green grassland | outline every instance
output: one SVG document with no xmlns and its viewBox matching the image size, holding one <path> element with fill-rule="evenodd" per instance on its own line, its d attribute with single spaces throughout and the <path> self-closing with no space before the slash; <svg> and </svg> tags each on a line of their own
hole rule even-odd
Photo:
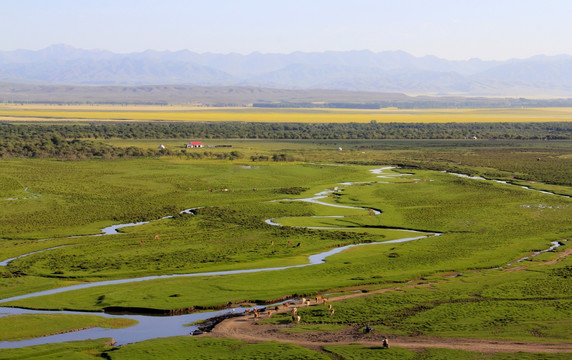
<svg viewBox="0 0 572 360">
<path fill-rule="evenodd" d="M 0 260 L 62 245 L 66 246 L 21 258 L 0 269 L 0 299 L 87 281 L 155 275 L 283 266 L 307 263 L 307 256 L 346 244 L 383 241 L 438 232 L 443 235 L 402 243 L 358 246 L 328 258 L 325 264 L 277 271 L 210 277 L 175 278 L 93 288 L 11 302 L 10 306 L 50 309 L 102 310 L 110 306 L 164 310 L 223 306 L 231 302 L 264 302 L 288 296 L 305 296 L 336 291 L 389 289 L 380 293 L 333 303 L 336 314 L 332 318 L 323 305 L 300 309 L 303 323 L 298 330 L 372 325 L 375 331 L 388 334 L 572 342 L 572 260 L 569 256 L 551 265 L 543 265 L 570 248 L 572 235 L 572 199 L 526 190 L 516 186 L 456 177 L 436 170 L 446 170 L 501 179 L 561 194 L 572 194 L 569 184 L 572 175 L 570 143 L 559 143 L 552 150 L 539 143 L 512 143 L 509 147 L 487 144 L 477 148 L 457 148 L 445 142 L 419 144 L 410 148 L 403 142 L 345 142 L 350 150 L 336 151 L 336 142 L 298 142 L 279 143 L 250 141 L 239 144 L 246 157 L 238 160 L 193 160 L 182 157 L 67 161 L 47 159 L 3 159 L 0 163 Z M 169 347 L 169 358 L 204 358 L 225 352 L 229 358 L 268 358 L 280 353 L 289 358 L 331 358 L 321 353 L 276 343 L 246 344 L 233 340 L 170 338 L 123 346 L 105 354 L 115 359 L 139 358 L 147 353 L 159 357 Z M 109 349 L 100 341 L 1 351 L 0 358 L 55 356 L 91 358 Z M 384 352 L 384 358 L 511 358 L 438 349 L 427 350 L 421 354 L 400 348 Z M 353 346 L 328 346 L 324 349 L 335 358 L 375 358 L 382 349 Z M 375 216 L 366 210 L 330 207 L 285 199 L 305 198 L 337 186 L 337 191 L 321 201 L 338 205 L 380 209 L 383 214 Z M 411 175 L 387 179 L 377 177 L 368 171 L 389 164 L 402 164 L 405 159 L 408 166 L 393 172 Z M 108 225 L 157 219 L 145 225 L 120 229 L 123 234 L 91 237 Z M 250 154 L 288 153 L 295 161 L 249 161 Z M 561 241 L 562 247 L 511 266 L 506 264 L 549 247 L 553 241 Z M 64 329 L 89 326 L 89 319 L 75 318 Z M 342 230 L 309 230 L 305 226 L 328 226 L 350 228 Z M 19 318 L 28 332 L 37 322 Z M 288 226 L 278 227 L 263 223 L 269 218 Z M 177 214 L 187 208 L 198 208 L 195 215 Z M 0 318 L 10 328 L 17 324 L 9 318 Z M 350 186 L 338 184 L 345 181 L 364 182 Z M 392 228 L 414 229 L 419 232 L 402 232 Z M 270 321 L 281 322 L 284 318 L 277 316 Z M 312 217 L 345 215 L 341 218 Z M 332 167 L 321 162 L 339 163 Z"/>
<path fill-rule="evenodd" d="M 490 360 L 520 359 L 527 360 L 539 359 L 558 360 L 569 359 L 569 354 L 500 353 L 492 354 L 435 348 L 428 348 L 421 351 L 416 351 L 399 348 L 382 349 L 381 347 L 367 347 L 360 345 L 329 345 L 324 347 L 324 352 L 313 351 L 299 346 L 274 342 L 252 343 L 247 343 L 231 339 L 223 339 L 184 337 L 174 337 L 153 340 L 117 347 L 111 346 L 108 339 L 103 339 L 86 341 L 44 345 L 18 349 L 4 349 L 0 354 L 0 359 L 93 359 L 105 358 L 118 360 L 125 359 L 218 359 L 222 360 L 227 359 L 338 359 L 348 360 L 359 359 L 400 359 L 455 360 L 459 359 Z"/>
<path fill-rule="evenodd" d="M 570 341 L 572 326 L 570 306 L 572 301 L 570 294 L 572 289 L 570 280 L 562 276 L 562 270 L 569 271 L 569 266 L 561 265 L 555 268 L 543 267 L 532 267 L 528 270 L 509 272 L 501 270 L 491 270 L 478 272 L 470 271 L 455 279 L 427 279 L 428 287 L 402 288 L 398 291 L 391 291 L 334 303 L 335 316 L 331 317 L 326 306 L 303 308 L 298 311 L 307 324 L 349 324 L 360 327 L 370 324 L 375 332 L 415 336 L 420 335 L 450 337 L 504 339 L 534 341 Z M 281 321 L 280 317 L 276 317 L 275 322 Z"/>
<path fill-rule="evenodd" d="M 422 351 L 415 351 L 399 348 L 384 349 L 380 347 L 366 347 L 359 345 L 329 345 L 324 347 L 325 351 L 329 352 L 338 359 L 349 360 L 374 359 L 384 359 L 407 360 L 411 359 L 444 360 L 455 360 L 459 359 L 476 360 L 527 360 L 546 359 L 563 360 L 569 358 L 569 354 L 533 354 L 520 352 L 518 353 L 498 353 L 492 354 L 468 352 L 468 351 L 433 348 L 427 348 Z"/>
<path fill-rule="evenodd" d="M 100 359 L 103 352 L 112 349 L 111 343 L 111 339 L 99 339 L 92 340 L 43 345 L 12 349 L 3 349 L 0 353 L 0 359 L 4 360 L 19 359 L 39 359 L 44 360 L 53 359 L 76 360 L 87 360 Z"/>
<path fill-rule="evenodd" d="M 0 341 L 14 341 L 56 334 L 94 327 L 117 328 L 121 328 L 135 325 L 137 321 L 129 319 L 107 318 L 91 315 L 75 315 L 53 314 L 25 314 L 0 317 Z"/>
<path fill-rule="evenodd" d="M 112 348 L 105 339 L 59 344 L 42 345 L 19 349 L 4 349 L 0 354 L 0 359 L 99 359 L 103 357 L 107 359 L 171 359 L 175 360 L 182 359 L 195 359 L 199 360 L 208 359 L 287 359 L 291 360 L 314 359 L 329 360 L 329 356 L 299 346 L 274 342 L 268 342 L 251 344 L 232 339 L 195 338 L 191 337 L 174 337 L 152 340 L 134 344 L 125 345 L 119 348 Z"/>
<path fill-rule="evenodd" d="M 129 229 L 125 235 L 90 238 L 87 245 L 69 246 L 17 260 L 7 270 L 38 276 L 59 276 L 69 278 L 122 277 L 153 273 L 177 273 L 188 271 L 231 269 L 305 262 L 303 255 L 343 244 L 364 241 L 385 241 L 399 236 L 395 231 L 384 231 L 382 227 L 396 227 L 444 233 L 440 236 L 407 243 L 358 247 L 329 258 L 326 264 L 305 268 L 263 273 L 235 275 L 212 278 L 181 278 L 96 288 L 19 301 L 13 305 L 33 307 L 96 310 L 109 306 L 144 307 L 159 309 L 175 309 L 193 306 L 215 306 L 230 302 L 274 299 L 293 294 L 312 294 L 330 289 L 369 284 L 404 282 L 438 273 L 492 268 L 504 265 L 532 252 L 548 248 L 551 242 L 566 237 L 572 232 L 570 222 L 571 200 L 500 184 L 459 178 L 452 175 L 426 171 L 416 171 L 408 178 L 419 178 L 416 182 L 375 183 L 363 186 L 348 186 L 330 201 L 343 205 L 372 207 L 384 210 L 381 216 L 357 215 L 342 219 L 328 219 L 334 225 L 366 227 L 365 231 L 357 232 L 312 230 L 267 226 L 263 220 L 276 214 L 319 215 L 319 205 L 294 202 L 265 202 L 269 196 L 279 200 L 283 194 L 248 190 L 248 195 L 239 202 L 242 191 L 237 186 L 232 204 L 249 210 L 238 213 L 224 204 L 206 208 L 193 216 L 186 216 Z M 323 167 L 324 171 L 365 181 L 378 179 L 367 171 L 368 167 Z M 266 170 L 294 174 L 314 168 L 304 165 L 272 165 Z M 287 241 L 304 242 L 301 248 L 288 246 Z M 303 217 L 312 224 L 325 219 Z M 155 232 L 162 237 L 153 245 Z M 336 183 L 328 182 L 321 189 L 332 187 Z M 219 197 L 228 193 L 206 193 Z M 143 246 L 138 242 L 142 238 L 147 240 Z M 351 213 L 359 210 L 339 209 Z M 416 233 L 404 233 L 407 238 Z M 87 247 L 98 251 L 86 251 Z"/>
</svg>

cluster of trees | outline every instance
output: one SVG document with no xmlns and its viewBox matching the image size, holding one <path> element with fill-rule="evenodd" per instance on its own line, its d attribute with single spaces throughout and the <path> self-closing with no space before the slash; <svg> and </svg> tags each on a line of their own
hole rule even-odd
<svg viewBox="0 0 572 360">
<path fill-rule="evenodd" d="M 44 133 L 37 131 L 32 134 L 8 135 L 4 133 L 0 136 L 0 158 L 19 157 L 42 158 L 53 158 L 75 160 L 94 158 L 102 158 L 106 159 L 144 157 L 176 156 L 199 159 L 205 158 L 234 160 L 243 158 L 244 154 L 238 151 L 223 152 L 203 151 L 199 152 L 195 151 L 189 152 L 185 149 L 150 149 L 133 146 L 125 147 L 117 147 L 100 141 L 75 139 L 69 140 L 56 133 L 48 131 Z"/>
<path fill-rule="evenodd" d="M 369 123 L 245 123 L 236 122 L 206 123 L 103 123 L 68 125 L 42 124 L 29 124 L 17 125 L 0 123 L 0 138 L 27 140 L 40 136 L 47 137 L 57 136 L 66 139 L 109 139 L 113 138 L 126 139 L 188 139 L 192 138 L 213 139 L 223 138 L 258 139 L 461 139 L 475 136 L 484 139 L 572 139 L 572 122 L 531 123 L 377 123 L 373 121 Z"/>
</svg>

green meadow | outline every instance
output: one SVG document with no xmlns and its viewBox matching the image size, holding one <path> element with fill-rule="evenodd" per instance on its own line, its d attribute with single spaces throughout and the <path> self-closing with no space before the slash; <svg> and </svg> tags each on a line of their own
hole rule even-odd
<svg viewBox="0 0 572 360">
<path fill-rule="evenodd" d="M 572 161 L 570 144 L 561 142 L 551 150 L 538 143 L 517 142 L 456 148 L 447 142 L 376 143 L 372 141 L 343 143 L 348 150 L 338 151 L 335 142 L 296 142 L 244 141 L 232 149 L 245 155 L 235 160 L 194 159 L 178 156 L 109 160 L 1 159 L 0 169 L 0 261 L 41 250 L 0 267 L 0 299 L 84 282 L 158 275 L 276 267 L 307 264 L 309 255 L 346 245 L 364 243 L 327 258 L 324 264 L 275 271 L 208 277 L 180 277 L 90 288 L 9 302 L 1 306 L 99 311 L 114 307 L 164 311 L 195 308 L 219 308 L 231 303 L 269 303 L 276 299 L 360 290 L 368 296 L 333 302 L 335 317 L 323 305 L 301 308 L 302 325 L 289 331 L 335 331 L 348 327 L 363 328 L 367 323 L 382 334 L 569 343 L 572 339 L 572 257 L 559 256 L 570 249 L 572 233 L 572 198 L 523 189 L 517 184 L 565 195 L 571 194 Z M 0 358 L 47 357 L 92 358 L 103 353 L 115 360 L 158 356 L 169 347 L 169 358 L 268 358 L 282 354 L 280 358 L 375 358 L 381 350 L 357 345 L 330 345 L 320 352 L 276 342 L 249 344 L 236 340 L 186 337 L 153 340 L 112 348 L 103 341 L 56 344 L 2 351 Z M 40 324 L 55 322 L 46 317 L 0 317 L 0 328 L 21 328 L 24 335 L 3 334 L 3 339 L 31 337 L 97 325 L 88 317 L 69 316 L 54 330 Z M 512 358 L 506 354 L 482 354 L 441 349 L 426 349 L 422 356 L 427 359 L 469 358 L 488 359 Z M 94 236 L 107 226 L 149 220 L 147 224 L 119 229 L 120 235 Z M 420 359 L 420 352 L 392 348 L 383 358 Z M 441 171 L 445 170 L 509 181 L 513 184 L 463 178 Z M 342 207 L 297 201 L 328 189 L 332 191 L 320 201 Z M 291 157 L 285 161 L 260 161 L 250 156 L 284 153 Z M 397 164 L 390 178 L 378 177 L 369 170 Z M 433 235 L 408 242 L 382 244 L 398 238 Z M 554 251 L 531 255 L 549 248 L 555 240 L 562 244 Z M 278 314 L 267 322 L 284 323 L 287 316 Z M 264 223 L 268 218 L 285 226 L 274 226 Z M 194 214 L 179 213 L 193 207 Z M 380 209 L 379 216 L 367 209 Z M 564 359 L 560 354 L 545 358 Z M 307 227 L 329 227 L 333 229 L 311 229 Z M 520 358 L 535 358 L 533 353 Z"/>
<path fill-rule="evenodd" d="M 94 327 L 119 328 L 131 326 L 137 323 L 135 320 L 127 319 L 107 318 L 91 315 L 75 315 L 53 314 L 25 314 L 0 317 L 0 341 L 13 341 L 34 338 L 53 334 L 57 334 Z"/>
</svg>

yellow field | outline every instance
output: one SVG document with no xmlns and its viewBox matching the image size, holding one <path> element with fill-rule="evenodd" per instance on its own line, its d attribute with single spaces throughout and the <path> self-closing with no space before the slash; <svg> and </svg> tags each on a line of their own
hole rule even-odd
<svg viewBox="0 0 572 360">
<path fill-rule="evenodd" d="M 61 122 L 74 121 L 165 121 L 202 122 L 229 121 L 247 122 L 318 123 L 366 123 L 374 120 L 380 123 L 398 122 L 405 123 L 488 122 L 551 122 L 572 121 L 572 108 L 489 109 L 434 109 L 412 110 L 387 109 L 373 110 L 321 109 L 272 109 L 250 108 L 204 108 L 177 106 L 114 106 L 110 105 L 94 106 L 11 105 L 0 105 L 0 120 L 9 121 L 56 121 Z"/>
</svg>

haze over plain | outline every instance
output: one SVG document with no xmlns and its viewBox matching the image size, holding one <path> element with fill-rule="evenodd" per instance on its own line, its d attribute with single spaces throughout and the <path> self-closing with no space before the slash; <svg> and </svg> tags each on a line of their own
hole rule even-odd
<svg viewBox="0 0 572 360">
<path fill-rule="evenodd" d="M 0 40 L 0 50 L 30 49 L 35 50 L 61 43 L 84 49 L 99 49 L 122 53 L 138 52 L 150 49 L 175 51 L 185 49 L 200 53 L 277 53 L 361 50 L 381 51 L 402 50 L 416 56 L 433 55 L 451 60 L 466 60 L 474 57 L 489 60 L 503 60 L 540 55 L 572 54 L 572 24 L 568 21 L 572 10 L 572 3 L 565 0 L 507 0 L 503 1 L 481 0 L 437 0 L 433 1 L 413 0 L 398 1 L 388 0 L 366 0 L 350 2 L 341 0 L 281 1 L 243 0 L 239 1 L 125 0 L 121 1 L 99 0 L 89 1 L 55 0 L 47 2 L 39 0 L 3 1 L 0 13 L 0 30 L 5 35 Z"/>
<path fill-rule="evenodd" d="M 572 25 L 567 18 L 572 11 L 572 3 L 563 0 L 487 1 L 420 1 L 304 1 L 272 2 L 251 0 L 237 1 L 114 1 L 100 0 L 87 2 L 26 0 L 3 3 L 0 15 L 0 31 L 11 35 L 0 38 L 0 81 L 51 84 L 112 85 L 179 84 L 205 86 L 255 86 L 292 89 L 331 89 L 394 92 L 413 94 L 509 96 L 572 96 L 572 56 L 572 31 Z"/>
</svg>

